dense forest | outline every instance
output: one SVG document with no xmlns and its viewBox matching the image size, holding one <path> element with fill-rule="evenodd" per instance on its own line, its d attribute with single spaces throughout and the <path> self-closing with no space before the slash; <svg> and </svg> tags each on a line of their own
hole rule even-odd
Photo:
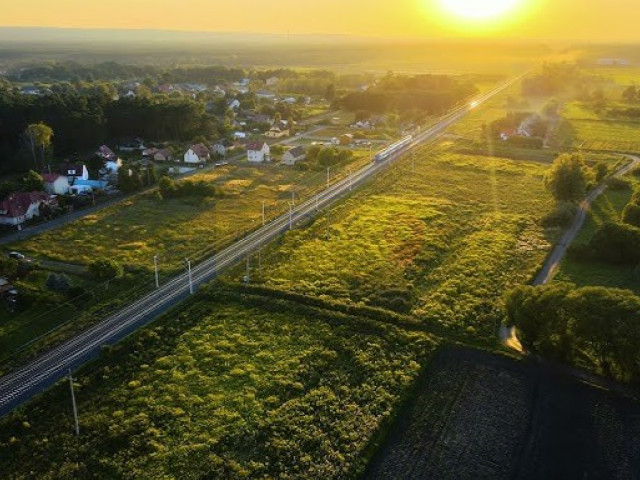
<svg viewBox="0 0 640 480">
<path fill-rule="evenodd" d="M 389 73 L 372 86 L 363 91 L 353 91 L 341 97 L 337 102 L 338 106 L 355 111 L 359 110 L 374 113 L 384 113 L 391 112 L 406 113 L 412 111 L 418 111 L 428 115 L 439 114 L 449 109 L 459 102 L 477 93 L 477 89 L 470 83 L 459 80 L 451 76 L 436 75 L 401 76 Z"/>
</svg>

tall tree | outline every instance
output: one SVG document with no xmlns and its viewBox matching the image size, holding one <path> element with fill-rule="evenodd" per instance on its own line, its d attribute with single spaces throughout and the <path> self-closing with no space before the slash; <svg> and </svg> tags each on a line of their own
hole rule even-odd
<svg viewBox="0 0 640 480">
<path fill-rule="evenodd" d="M 551 169 L 547 175 L 546 182 L 547 187 L 558 201 L 568 201 L 575 202 L 581 199 L 585 195 L 589 177 L 582 154 L 561 154 L 554 162 Z"/>
<path fill-rule="evenodd" d="M 44 183 L 43 178 L 40 174 L 33 170 L 30 170 L 22 179 L 22 189 L 26 192 L 42 191 L 44 188 Z"/>
<path fill-rule="evenodd" d="M 45 150 L 50 146 L 54 134 L 52 128 L 42 122 L 35 124 L 30 124 L 25 131 L 24 135 L 33 158 L 36 170 L 39 170 L 41 165 L 44 166 L 44 156 Z M 40 157 L 41 163 L 39 166 L 38 162 L 38 156 Z"/>
</svg>

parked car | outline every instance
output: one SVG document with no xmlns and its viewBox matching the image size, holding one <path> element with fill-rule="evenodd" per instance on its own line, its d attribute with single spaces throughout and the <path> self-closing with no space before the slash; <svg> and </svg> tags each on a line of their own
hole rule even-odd
<svg viewBox="0 0 640 480">
<path fill-rule="evenodd" d="M 13 251 L 8 254 L 9 258 L 15 259 L 18 260 L 22 260 L 26 258 L 25 255 L 22 254 L 16 251 Z"/>
</svg>

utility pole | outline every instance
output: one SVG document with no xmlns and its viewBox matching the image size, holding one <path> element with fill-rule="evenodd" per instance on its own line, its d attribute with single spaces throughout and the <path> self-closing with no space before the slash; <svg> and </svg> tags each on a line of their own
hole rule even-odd
<svg viewBox="0 0 640 480">
<path fill-rule="evenodd" d="M 263 199 L 262 204 L 262 225 L 264 226 L 266 223 L 265 206 L 265 202 Z"/>
<path fill-rule="evenodd" d="M 329 188 L 330 182 L 330 167 L 327 167 L 327 188 Z"/>
<path fill-rule="evenodd" d="M 185 258 L 185 260 L 187 264 L 188 270 L 189 288 L 190 294 L 193 294 L 194 292 L 193 288 L 193 284 L 191 268 L 191 263 L 189 259 L 187 258 Z"/>
<path fill-rule="evenodd" d="M 349 190 L 352 190 L 352 176 L 351 169 L 348 169 L 348 174 L 349 186 Z"/>
<path fill-rule="evenodd" d="M 73 382 L 74 380 L 71 373 L 71 369 L 69 371 L 68 379 L 69 377 L 71 395 L 73 411 L 74 419 L 75 433 L 78 437 L 80 433 L 77 406 L 76 402 Z"/>
<path fill-rule="evenodd" d="M 319 207 L 319 194 L 318 192 L 315 196 L 315 210 L 318 211 Z"/>
<path fill-rule="evenodd" d="M 291 202 L 289 205 L 289 230 L 292 230 L 292 226 L 293 210 L 293 205 Z"/>
<path fill-rule="evenodd" d="M 156 288 L 160 288 L 159 281 L 158 260 L 158 255 L 154 255 L 154 266 L 155 278 L 155 282 Z"/>
<path fill-rule="evenodd" d="M 296 205 L 295 204 L 295 190 L 293 190 L 291 191 L 292 197 L 292 204 Z"/>
</svg>

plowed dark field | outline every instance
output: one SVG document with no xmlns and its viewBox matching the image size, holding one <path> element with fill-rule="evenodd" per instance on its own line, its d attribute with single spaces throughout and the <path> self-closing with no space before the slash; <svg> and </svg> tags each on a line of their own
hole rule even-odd
<svg viewBox="0 0 640 480">
<path fill-rule="evenodd" d="M 493 479 L 529 480 L 538 479 L 640 479 L 640 403 L 623 395 L 589 385 L 530 362 L 518 362 L 472 350 L 448 349 L 440 353 L 422 381 L 415 400 L 393 427 L 387 440 L 364 474 L 364 479 L 432 479 L 436 480 Z"/>
</svg>

